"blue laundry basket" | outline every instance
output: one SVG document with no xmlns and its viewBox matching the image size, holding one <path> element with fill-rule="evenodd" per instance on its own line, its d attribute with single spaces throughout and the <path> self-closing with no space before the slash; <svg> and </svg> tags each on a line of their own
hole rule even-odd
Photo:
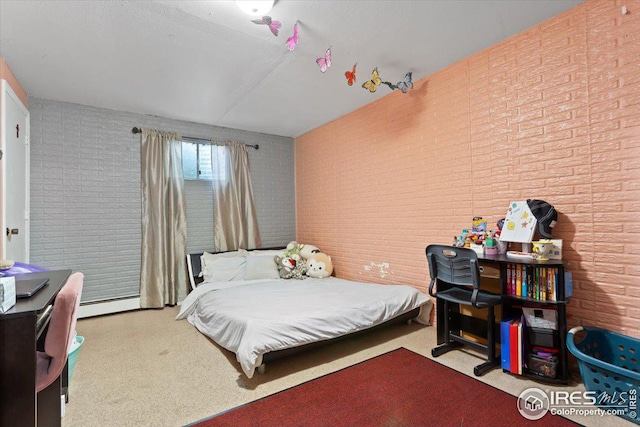
<svg viewBox="0 0 640 427">
<path fill-rule="evenodd" d="M 640 340 L 600 328 L 579 326 L 570 330 L 567 337 L 567 345 L 570 352 L 577 358 L 583 382 L 587 391 L 596 392 L 597 406 L 609 409 L 620 409 L 625 412 L 618 415 L 639 425 L 638 395 L 640 391 L 640 366 L 638 362 L 640 358 Z M 575 335 L 584 331 L 584 337 L 577 343 Z"/>
</svg>

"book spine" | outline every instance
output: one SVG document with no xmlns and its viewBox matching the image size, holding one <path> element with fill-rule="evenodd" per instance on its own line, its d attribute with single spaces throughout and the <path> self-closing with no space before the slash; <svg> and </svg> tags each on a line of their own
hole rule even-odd
<svg viewBox="0 0 640 427">
<path fill-rule="evenodd" d="M 524 351 L 524 342 L 523 338 L 524 328 L 524 321 L 525 320 L 521 319 L 518 325 L 518 374 L 521 375 L 523 374 Z"/>
<path fill-rule="evenodd" d="M 510 325 L 510 372 L 514 374 L 518 374 L 518 324 L 518 319 L 514 319 Z"/>
<path fill-rule="evenodd" d="M 501 322 L 501 343 L 500 341 L 501 349 L 501 366 L 503 370 L 510 371 L 510 350 L 511 352 L 510 343 L 510 328 L 511 320 L 506 320 Z"/>
<path fill-rule="evenodd" d="M 516 269 L 516 296 L 522 296 L 522 266 L 521 264 L 517 264 Z"/>
</svg>

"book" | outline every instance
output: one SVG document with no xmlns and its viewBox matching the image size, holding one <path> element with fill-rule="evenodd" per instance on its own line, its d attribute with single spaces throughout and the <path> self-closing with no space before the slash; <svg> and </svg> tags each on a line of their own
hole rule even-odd
<svg viewBox="0 0 640 427">
<path fill-rule="evenodd" d="M 519 318 L 518 325 L 518 345 L 517 349 L 518 351 L 518 375 L 522 375 L 523 371 L 524 355 L 524 339 L 523 334 L 524 322 Z"/>
<path fill-rule="evenodd" d="M 501 368 L 506 371 L 510 371 L 511 368 L 510 363 L 510 353 L 511 349 L 510 344 L 510 329 L 511 323 L 514 319 L 507 319 L 500 322 L 501 330 L 500 340 L 501 350 Z"/>
<path fill-rule="evenodd" d="M 516 318 L 511 322 L 510 327 L 510 372 L 514 374 L 518 374 L 521 372 L 521 368 L 519 364 L 521 360 L 521 357 L 519 349 L 519 345 L 521 341 L 521 332 L 519 332 L 520 326 L 520 319 Z"/>
<path fill-rule="evenodd" d="M 572 296 L 573 294 L 573 289 L 572 274 L 571 272 L 565 271 L 564 276 L 564 296 L 563 296 L 565 300 Z"/>
<path fill-rule="evenodd" d="M 513 295 L 517 294 L 516 293 L 516 269 L 515 264 L 510 264 L 511 277 L 511 281 L 510 284 L 511 290 L 510 294 Z"/>
</svg>

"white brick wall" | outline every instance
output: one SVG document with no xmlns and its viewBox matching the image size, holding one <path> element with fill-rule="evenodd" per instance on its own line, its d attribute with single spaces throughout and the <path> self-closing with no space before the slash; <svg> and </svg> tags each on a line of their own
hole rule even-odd
<svg viewBox="0 0 640 427">
<path fill-rule="evenodd" d="M 256 208 L 263 246 L 283 245 L 295 238 L 294 166 L 293 139 L 143 115 L 30 97 L 31 131 L 31 262 L 45 267 L 70 269 L 82 272 L 86 275 L 82 301 L 93 301 L 138 295 L 139 289 L 141 214 L 139 136 L 131 134 L 132 127 L 146 127 L 177 132 L 190 137 L 232 139 L 260 145 L 260 150 L 249 149 L 249 153 Z M 213 241 L 211 209 L 212 197 L 207 192 L 206 183 L 188 182 L 186 186 L 187 200 L 188 251 L 212 250 Z"/>
</svg>

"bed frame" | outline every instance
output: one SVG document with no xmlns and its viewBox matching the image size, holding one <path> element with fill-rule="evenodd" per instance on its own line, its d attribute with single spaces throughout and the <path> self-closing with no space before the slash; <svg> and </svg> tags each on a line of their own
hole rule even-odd
<svg viewBox="0 0 640 427">
<path fill-rule="evenodd" d="M 296 347 L 269 352 L 263 355 L 263 363 L 259 366 L 257 370 L 259 374 L 264 374 L 266 368 L 265 364 L 287 356 L 315 349 L 322 346 L 349 338 L 357 336 L 383 328 L 401 323 L 405 323 L 410 326 L 413 320 L 420 314 L 420 308 L 416 308 L 412 310 L 378 325 L 359 331 L 327 340 L 315 342 Z"/>
<path fill-rule="evenodd" d="M 256 371 L 260 374 L 266 373 L 266 363 L 292 355 L 308 351 L 348 338 L 357 336 L 389 326 L 401 323 L 411 324 L 413 320 L 420 314 L 420 308 L 416 308 L 378 325 L 373 326 L 369 328 L 331 339 L 311 343 L 296 347 L 274 351 L 264 354 L 262 363 Z M 186 259 L 190 283 L 192 290 L 199 284 L 203 282 L 203 278 L 199 277 L 202 269 L 201 262 L 201 258 L 203 252 L 197 253 L 187 254 Z M 267 248 L 259 248 L 255 250 L 270 250 L 287 249 L 282 247 L 271 247 Z M 223 253 L 221 252 L 209 252 L 212 253 Z"/>
</svg>

